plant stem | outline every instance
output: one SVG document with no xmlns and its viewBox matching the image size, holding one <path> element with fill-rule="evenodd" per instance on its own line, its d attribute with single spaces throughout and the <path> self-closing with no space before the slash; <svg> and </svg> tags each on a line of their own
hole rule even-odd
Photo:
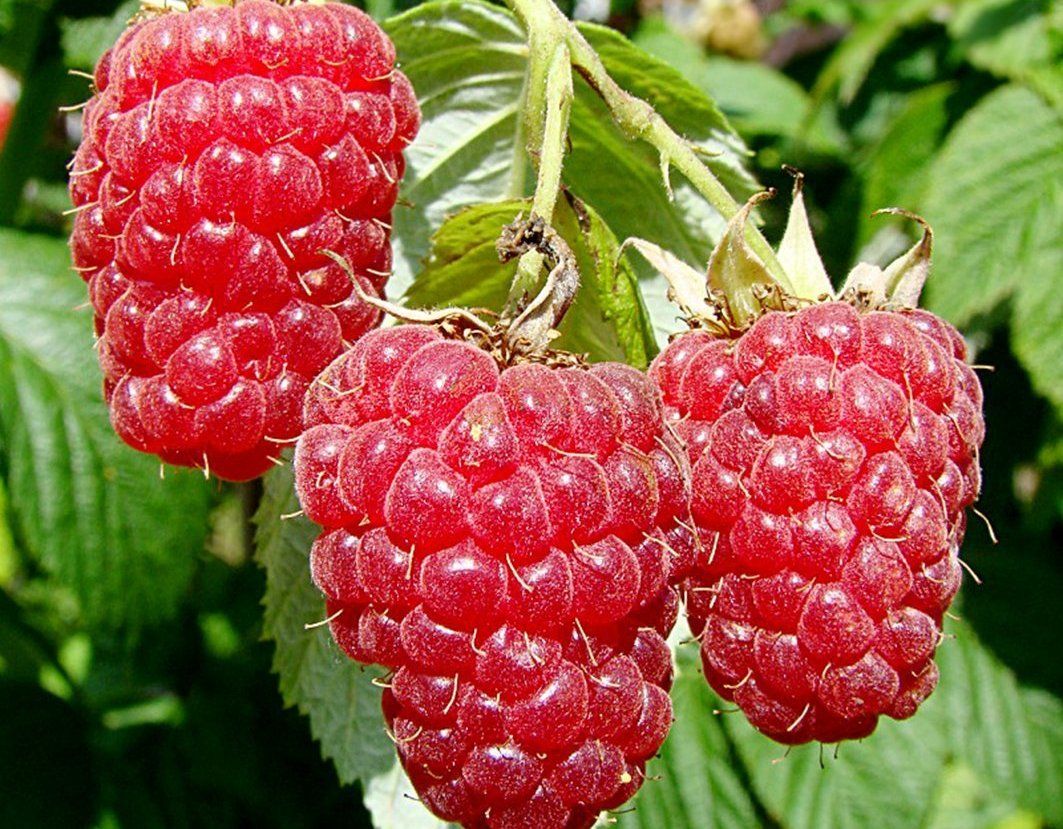
<svg viewBox="0 0 1063 829">
<path fill-rule="evenodd" d="M 567 19 L 551 0 L 505 0 L 522 20 L 529 35 L 532 62 L 536 61 L 536 54 L 564 41 L 571 55 L 572 64 L 605 103 L 619 126 L 628 136 L 646 141 L 659 152 L 663 170 L 673 165 L 726 220 L 732 219 L 741 207 L 706 165 L 701 161 L 691 144 L 676 133 L 649 103 L 626 92 L 609 75 L 598 55 L 572 22 Z M 786 284 L 786 275 L 766 239 L 752 223 L 747 223 L 745 237 L 750 248 L 763 262 L 773 277 Z M 535 101 L 536 70 L 529 68 L 529 104 Z M 535 131 L 529 131 L 529 141 L 534 140 Z"/>
<path fill-rule="evenodd" d="M 542 26 L 525 21 L 529 34 L 529 63 L 524 111 L 525 130 L 528 154 L 537 161 L 538 171 L 532 213 L 550 225 L 561 186 L 561 175 L 568 138 L 568 129 L 573 90 L 570 53 L 563 32 L 554 19 Z M 540 252 L 533 250 L 521 256 L 510 294 L 510 307 L 534 293 L 544 259 Z"/>
</svg>

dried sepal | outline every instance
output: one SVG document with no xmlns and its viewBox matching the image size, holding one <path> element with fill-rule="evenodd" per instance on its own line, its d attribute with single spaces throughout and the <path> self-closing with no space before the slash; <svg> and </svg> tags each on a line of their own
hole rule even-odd
<svg viewBox="0 0 1063 829">
<path fill-rule="evenodd" d="M 681 260 L 675 255 L 656 244 L 636 237 L 630 237 L 623 242 L 620 249 L 621 255 L 626 248 L 631 247 L 639 253 L 664 277 L 668 284 L 668 298 L 677 306 L 684 317 L 712 317 L 715 313 L 707 301 L 705 278 L 703 274 Z"/>
</svg>

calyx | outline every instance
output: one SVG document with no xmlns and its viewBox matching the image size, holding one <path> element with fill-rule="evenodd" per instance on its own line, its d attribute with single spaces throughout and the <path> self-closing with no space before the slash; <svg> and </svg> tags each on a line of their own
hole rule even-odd
<svg viewBox="0 0 1063 829">
<path fill-rule="evenodd" d="M 879 210 L 871 215 L 901 215 L 920 224 L 924 232 L 918 242 L 884 268 L 863 261 L 852 268 L 839 290 L 834 289 L 815 244 L 803 196 L 803 175 L 790 169 L 795 178 L 792 202 L 784 234 L 776 253 L 785 278 L 775 278 L 746 241 L 746 224 L 755 205 L 775 195 L 772 189 L 754 194 L 731 220 L 713 252 L 704 274 L 651 242 L 634 237 L 625 241 L 623 247 L 633 247 L 662 274 L 669 284 L 669 296 L 693 327 L 702 327 L 726 336 L 736 336 L 768 310 L 792 311 L 809 304 L 833 300 L 849 301 L 860 309 L 916 307 L 930 270 L 933 234 L 929 224 L 919 216 L 896 207 Z"/>
</svg>

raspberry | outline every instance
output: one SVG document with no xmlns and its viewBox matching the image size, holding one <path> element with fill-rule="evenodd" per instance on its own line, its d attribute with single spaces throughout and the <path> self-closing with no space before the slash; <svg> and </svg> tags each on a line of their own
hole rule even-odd
<svg viewBox="0 0 1063 829">
<path fill-rule="evenodd" d="M 366 14 L 348 5 L 241 0 L 232 7 L 202 7 L 161 14 L 134 24 L 100 60 L 95 73 L 95 94 L 84 112 L 84 137 L 73 162 L 70 191 L 77 213 L 70 244 L 76 269 L 89 284 L 105 390 L 115 430 L 128 444 L 177 465 L 202 466 L 226 479 L 255 478 L 301 431 L 301 401 L 312 377 L 380 320 L 378 312 L 361 301 L 346 273 L 320 251 L 333 250 L 347 259 L 364 291 L 381 296 L 391 266 L 390 215 L 404 169 L 402 152 L 418 130 L 419 112 L 408 80 L 394 68 L 394 46 Z"/>
<path fill-rule="evenodd" d="M 408 325 L 369 333 L 326 370 L 307 396 L 307 431 L 296 444 L 296 485 L 306 515 L 325 528 L 310 552 L 313 579 L 326 596 L 333 637 L 351 658 L 391 669 L 382 707 L 401 760 L 426 806 L 441 818 L 471 827 L 588 827 L 600 811 L 617 807 L 640 787 L 646 760 L 658 750 L 670 726 L 671 657 L 665 639 L 676 619 L 679 595 L 669 584 L 671 535 L 690 495 L 683 451 L 665 428 L 657 393 L 644 375 L 626 366 L 561 367 L 524 363 L 500 370 L 492 355 L 468 343 L 446 339 L 432 327 Z"/>
<path fill-rule="evenodd" d="M 951 326 L 924 310 L 859 312 L 847 302 L 830 301 L 794 313 L 768 312 L 734 342 L 697 330 L 678 336 L 651 366 L 651 375 L 661 390 L 667 416 L 686 441 L 692 469 L 692 513 L 698 537 L 686 539 L 694 559 L 682 577 L 691 627 L 700 639 L 704 673 L 717 693 L 740 706 L 754 726 L 779 742 L 834 741 L 867 736 L 882 714 L 901 719 L 911 716 L 937 683 L 933 653 L 941 637 L 941 619 L 960 585 L 959 549 L 965 529 L 964 509 L 975 501 L 981 483 L 977 457 L 984 435 L 981 386 L 965 359 L 964 341 Z"/>
</svg>

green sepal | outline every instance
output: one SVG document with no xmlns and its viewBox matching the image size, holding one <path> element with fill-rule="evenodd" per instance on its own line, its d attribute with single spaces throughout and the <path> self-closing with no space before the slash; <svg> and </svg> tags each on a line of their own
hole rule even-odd
<svg viewBox="0 0 1063 829">
<path fill-rule="evenodd" d="M 749 247 L 745 239 L 746 224 L 753 208 L 759 203 L 773 196 L 773 191 L 763 191 L 753 195 L 730 221 L 724 234 L 713 252 L 708 265 L 708 283 L 710 294 L 717 292 L 724 297 L 734 324 L 741 329 L 761 314 L 762 304 L 758 296 L 773 286 L 778 286 L 788 293 L 793 294 L 792 287 L 788 284 L 783 285 L 771 275 L 764 263 Z"/>
<path fill-rule="evenodd" d="M 860 263 L 851 270 L 842 289 L 841 294 L 861 293 L 874 305 L 888 305 L 914 308 L 918 306 L 921 293 L 930 273 L 933 242 L 933 232 L 930 226 L 923 218 L 899 208 L 886 208 L 875 212 L 873 216 L 886 214 L 903 216 L 921 225 L 923 234 L 919 241 L 883 269 L 868 263 Z"/>
<path fill-rule="evenodd" d="M 832 284 L 816 247 L 803 197 L 803 173 L 792 171 L 795 179 L 791 206 L 785 231 L 776 255 L 792 285 L 792 294 L 797 298 L 815 301 L 825 296 L 833 297 Z"/>
</svg>

